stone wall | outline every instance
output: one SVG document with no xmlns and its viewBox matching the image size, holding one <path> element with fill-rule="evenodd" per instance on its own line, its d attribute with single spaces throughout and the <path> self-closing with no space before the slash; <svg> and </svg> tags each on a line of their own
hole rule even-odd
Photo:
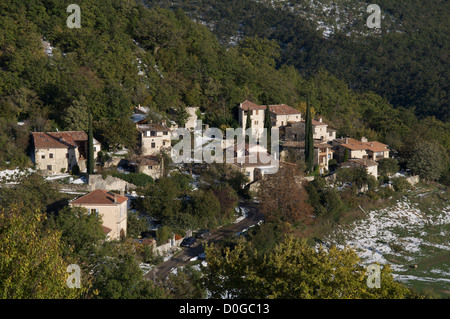
<svg viewBox="0 0 450 319">
<path fill-rule="evenodd" d="M 125 193 L 135 189 L 136 187 L 135 185 L 127 182 L 119 178 L 114 177 L 109 175 L 108 174 L 104 180 L 102 175 L 88 175 L 88 183 L 89 187 L 88 188 L 90 192 L 96 189 L 103 189 L 109 191 L 116 190 Z"/>
</svg>

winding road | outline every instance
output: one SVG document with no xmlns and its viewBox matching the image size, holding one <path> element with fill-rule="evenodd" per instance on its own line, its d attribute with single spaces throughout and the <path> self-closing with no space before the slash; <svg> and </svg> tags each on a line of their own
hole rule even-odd
<svg viewBox="0 0 450 319">
<path fill-rule="evenodd" d="M 205 240 L 198 240 L 194 246 L 189 247 L 182 247 L 182 252 L 168 260 L 160 264 L 147 273 L 144 278 L 152 280 L 164 280 L 171 271 L 173 269 L 182 266 L 184 266 L 189 263 L 191 258 L 198 256 L 203 250 L 203 244 L 208 243 L 216 243 L 231 235 L 244 230 L 249 227 L 254 225 L 263 220 L 263 215 L 259 212 L 257 203 L 251 202 L 241 202 L 239 206 L 248 209 L 247 217 L 237 223 L 211 231 L 211 235 Z"/>
</svg>

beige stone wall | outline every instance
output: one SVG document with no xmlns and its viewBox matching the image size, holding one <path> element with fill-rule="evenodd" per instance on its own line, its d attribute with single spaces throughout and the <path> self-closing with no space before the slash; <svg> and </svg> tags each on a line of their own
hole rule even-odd
<svg viewBox="0 0 450 319">
<path fill-rule="evenodd" d="M 146 174 L 150 176 L 154 179 L 158 179 L 161 178 L 162 174 L 162 169 L 161 165 L 140 165 L 139 168 L 139 172 L 142 173 Z"/>
<path fill-rule="evenodd" d="M 167 132 L 167 135 L 164 135 L 163 132 L 157 132 L 157 136 L 148 136 L 145 131 L 141 136 L 141 155 L 155 155 L 159 154 L 163 150 L 170 150 L 171 147 L 170 132 Z"/>
<path fill-rule="evenodd" d="M 272 123 L 273 125 L 277 127 L 286 126 L 288 122 L 297 122 L 301 121 L 301 114 L 289 114 L 285 115 L 275 115 L 274 118 L 274 123 Z"/>
<path fill-rule="evenodd" d="M 89 212 L 93 212 L 90 210 L 95 210 L 102 218 L 103 226 L 110 228 L 109 239 L 112 240 L 120 240 L 120 232 L 123 228 L 125 236 L 127 232 L 127 201 L 123 202 L 125 203 L 114 205 L 106 205 L 84 204 L 69 204 L 72 206 L 77 207 L 82 207 L 87 208 Z"/>
<path fill-rule="evenodd" d="M 187 107 L 186 110 L 189 115 L 189 117 L 185 124 L 185 128 L 192 130 L 195 129 L 196 122 L 198 118 L 196 114 L 196 111 L 200 108 L 196 107 Z"/>
<path fill-rule="evenodd" d="M 66 172 L 71 169 L 73 165 L 77 164 L 77 159 L 79 155 L 77 149 L 57 148 L 51 149 L 35 149 L 35 160 L 36 168 L 48 174 L 56 174 L 61 173 L 62 168 Z"/>
</svg>

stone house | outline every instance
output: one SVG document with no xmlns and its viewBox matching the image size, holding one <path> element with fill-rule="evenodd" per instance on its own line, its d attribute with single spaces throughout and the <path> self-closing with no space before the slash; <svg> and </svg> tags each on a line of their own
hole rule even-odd
<svg viewBox="0 0 450 319">
<path fill-rule="evenodd" d="M 86 167 L 88 144 L 88 134 L 83 131 L 63 131 L 61 132 L 31 132 L 31 138 L 32 148 L 31 161 L 35 164 L 37 169 L 42 171 L 45 174 L 57 174 L 63 172 L 69 172 L 77 164 L 83 171 Z M 94 138 L 94 158 L 96 159 L 101 147 L 100 143 Z"/>
<path fill-rule="evenodd" d="M 333 154 L 332 145 L 325 141 L 314 140 L 314 165 L 318 165 L 320 174 L 324 174 L 326 170 L 329 170 L 329 161 L 333 158 Z M 303 140 L 301 141 L 285 141 L 281 146 L 280 159 L 286 161 L 305 161 L 305 141 Z"/>
<path fill-rule="evenodd" d="M 366 158 L 362 158 L 360 159 L 351 159 L 346 162 L 340 164 L 341 169 L 342 168 L 357 168 L 361 167 L 366 169 L 367 173 L 375 177 L 376 179 L 378 176 L 378 163 L 372 160 Z"/>
<path fill-rule="evenodd" d="M 149 124 L 138 124 L 137 127 L 141 134 L 141 155 L 157 155 L 161 153 L 161 151 L 171 151 L 171 130 L 164 124 L 157 124 L 151 123 Z"/>
<path fill-rule="evenodd" d="M 103 224 L 103 228 L 107 236 L 107 240 L 119 240 L 122 236 L 126 236 L 127 230 L 127 225 L 128 199 L 127 197 L 112 193 L 102 189 L 98 189 L 69 202 L 70 207 L 82 207 L 87 209 L 89 213 L 98 214 L 102 217 Z"/>
<path fill-rule="evenodd" d="M 322 116 L 317 119 L 319 120 L 312 120 L 313 134 L 313 139 L 328 142 L 333 141 L 336 137 L 336 130 L 329 127 L 327 123 L 323 122 Z M 305 121 L 301 121 L 294 123 L 290 122 L 285 129 L 285 139 L 291 141 L 300 141 L 304 140 L 305 136 Z"/>
<path fill-rule="evenodd" d="M 162 158 L 157 156 L 147 155 L 143 155 L 136 157 L 135 161 L 131 164 L 135 166 L 135 171 L 139 173 L 143 173 L 149 175 L 154 179 L 158 179 L 162 177 L 164 168 Z"/>
<path fill-rule="evenodd" d="M 247 128 L 246 126 L 247 120 L 247 116 L 250 115 L 252 128 L 258 131 L 262 131 L 264 124 L 265 112 L 268 106 L 264 105 L 259 105 L 247 100 L 239 104 L 239 119 L 238 117 L 240 128 L 241 126 L 244 132 Z M 286 126 L 290 122 L 297 122 L 301 121 L 301 112 L 285 104 L 281 104 L 279 105 L 269 105 L 269 109 L 272 127 L 280 128 Z"/>
<path fill-rule="evenodd" d="M 344 159 L 346 150 L 347 150 L 349 160 L 350 159 L 369 159 L 373 161 L 376 161 L 383 158 L 389 158 L 389 146 L 385 144 L 375 141 L 369 141 L 363 137 L 361 141 L 351 138 L 346 138 L 336 139 L 332 142 L 335 152 L 337 161 L 341 163 Z"/>
</svg>

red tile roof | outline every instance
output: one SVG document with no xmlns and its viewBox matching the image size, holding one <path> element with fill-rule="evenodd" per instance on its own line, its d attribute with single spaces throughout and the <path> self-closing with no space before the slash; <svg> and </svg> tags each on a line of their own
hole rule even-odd
<svg viewBox="0 0 450 319">
<path fill-rule="evenodd" d="M 340 145 L 347 148 L 351 150 L 368 150 L 374 152 L 388 151 L 388 145 L 375 141 L 366 142 L 362 142 L 352 138 L 347 138 L 344 142 Z"/>
<path fill-rule="evenodd" d="M 269 108 L 271 112 L 277 114 L 277 115 L 296 114 L 300 114 L 300 111 L 297 110 L 285 104 L 280 104 L 282 105 L 269 105 Z"/>
<path fill-rule="evenodd" d="M 151 123 L 150 124 L 146 124 L 138 125 L 137 127 L 141 132 L 148 131 L 166 132 L 170 132 L 170 129 L 166 126 L 161 124 Z"/>
<path fill-rule="evenodd" d="M 300 114 L 301 112 L 285 104 L 281 104 L 279 105 L 269 105 L 269 111 L 273 113 L 278 115 L 293 114 Z M 246 100 L 240 104 L 239 108 L 245 111 L 250 110 L 266 110 L 268 106 L 264 105 L 259 105 L 247 100 Z"/>
<path fill-rule="evenodd" d="M 32 132 L 32 135 L 35 148 L 74 148 L 78 146 L 76 141 L 87 141 L 88 137 L 85 131 L 65 131 L 63 132 Z"/>
<path fill-rule="evenodd" d="M 107 205 L 121 204 L 129 199 L 127 197 L 112 193 L 102 189 L 98 189 L 76 199 L 71 202 L 73 204 L 89 204 L 96 205 L 94 204 Z M 116 197 L 116 203 L 114 202 Z"/>
<path fill-rule="evenodd" d="M 258 105 L 250 101 L 246 100 L 242 103 L 241 103 L 239 107 L 243 110 L 265 110 L 267 107 L 263 105 Z"/>
</svg>

